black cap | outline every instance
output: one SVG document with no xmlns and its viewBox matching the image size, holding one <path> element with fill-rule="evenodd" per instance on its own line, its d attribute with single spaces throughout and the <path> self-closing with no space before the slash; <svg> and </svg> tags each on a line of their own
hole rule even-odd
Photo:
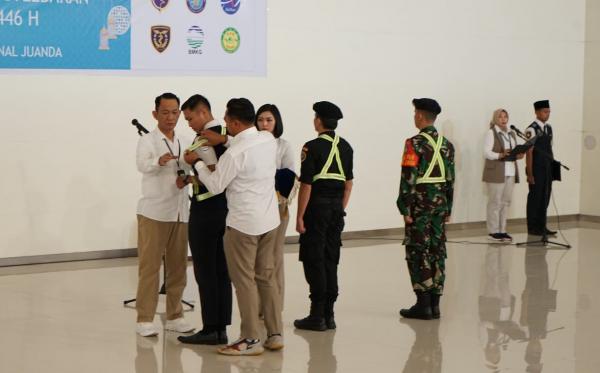
<svg viewBox="0 0 600 373">
<path fill-rule="evenodd" d="M 550 108 L 549 100 L 542 100 L 534 102 L 534 109 L 537 110 L 543 109 Z"/>
<path fill-rule="evenodd" d="M 441 113 L 442 110 L 440 106 L 437 102 L 436 100 L 428 98 L 416 98 L 412 100 L 413 106 L 414 104 L 415 109 L 429 112 L 437 115 Z"/>
<path fill-rule="evenodd" d="M 343 118 L 343 114 L 339 107 L 332 103 L 327 101 L 322 101 L 314 103 L 313 108 L 318 117 L 325 119 L 329 119 L 338 120 Z"/>
</svg>

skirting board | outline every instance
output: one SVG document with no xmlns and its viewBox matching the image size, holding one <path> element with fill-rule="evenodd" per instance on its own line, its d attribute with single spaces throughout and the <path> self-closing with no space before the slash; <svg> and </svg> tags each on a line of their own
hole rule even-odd
<svg viewBox="0 0 600 373">
<path fill-rule="evenodd" d="M 137 248 L 130 248 L 128 249 L 120 249 L 96 251 L 30 256 L 4 258 L 0 258 L 0 267 L 53 263 L 64 262 L 119 258 L 134 257 L 137 255 Z M 388 229 L 367 230 L 363 231 L 344 232 L 342 236 L 343 240 L 353 240 L 367 238 L 404 235 L 404 228 L 390 228 Z M 467 230 L 485 229 L 486 224 L 483 220 L 479 222 L 461 223 L 451 223 L 447 225 L 448 232 L 455 232 Z M 570 223 L 585 222 L 600 223 L 600 216 L 573 214 L 560 217 L 560 223 Z M 511 225 L 522 226 L 526 223 L 526 218 L 508 220 Z M 298 236 L 289 236 L 285 240 L 286 244 L 294 244 L 298 243 Z M 550 223 L 556 223 L 557 217 L 553 216 L 548 218 Z"/>
</svg>

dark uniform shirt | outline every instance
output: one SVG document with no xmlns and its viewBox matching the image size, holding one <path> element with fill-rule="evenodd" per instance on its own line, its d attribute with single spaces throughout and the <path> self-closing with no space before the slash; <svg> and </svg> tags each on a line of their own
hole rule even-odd
<svg viewBox="0 0 600 373">
<path fill-rule="evenodd" d="M 339 180 L 323 179 L 313 181 L 313 178 L 321 172 L 330 154 L 332 147 L 332 142 L 321 138 L 317 138 L 308 142 L 303 146 L 301 158 L 302 162 L 300 176 L 300 182 L 307 184 L 312 185 L 311 195 L 311 199 L 318 198 L 342 199 L 344 194 L 345 187 L 345 183 Z M 353 180 L 353 149 L 347 141 L 340 137 L 338 147 L 343 170 L 347 181 Z M 327 173 L 340 173 L 335 157 Z M 335 138 L 335 131 L 328 131 L 320 133 Z"/>
</svg>

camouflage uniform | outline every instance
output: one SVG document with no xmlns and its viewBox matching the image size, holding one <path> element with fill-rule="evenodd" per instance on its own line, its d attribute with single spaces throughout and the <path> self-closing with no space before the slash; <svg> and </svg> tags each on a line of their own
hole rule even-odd
<svg viewBox="0 0 600 373">
<path fill-rule="evenodd" d="M 413 223 L 405 225 L 405 238 L 403 243 L 406 247 L 406 259 L 414 291 L 428 291 L 432 293 L 442 295 L 445 277 L 446 240 L 445 233 L 445 218 L 451 215 L 454 177 L 454 147 L 447 139 L 443 138 L 440 153 L 445 169 L 445 180 L 434 183 L 417 183 L 417 179 L 424 176 L 434 158 L 434 149 L 423 134 L 427 134 L 437 142 L 439 134 L 434 126 L 427 126 L 417 135 L 406 141 L 402 164 L 402 172 L 399 195 L 397 205 L 402 215 L 412 217 Z M 429 177 L 441 177 L 441 169 L 437 164 Z"/>
</svg>

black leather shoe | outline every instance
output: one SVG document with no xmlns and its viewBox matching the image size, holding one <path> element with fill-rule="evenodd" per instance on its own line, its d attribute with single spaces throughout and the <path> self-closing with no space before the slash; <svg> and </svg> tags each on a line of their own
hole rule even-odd
<svg viewBox="0 0 600 373">
<path fill-rule="evenodd" d="M 334 317 L 335 316 L 330 316 L 325 318 L 325 322 L 327 329 L 332 330 L 336 329 L 336 323 Z"/>
<path fill-rule="evenodd" d="M 545 230 L 546 235 L 555 236 L 556 236 L 557 232 L 558 231 L 553 231 L 547 228 Z"/>
<path fill-rule="evenodd" d="M 323 331 L 327 330 L 327 326 L 325 322 L 325 319 L 321 317 L 307 316 L 306 318 L 300 319 L 294 321 L 294 325 L 297 329 L 308 330 L 319 331 Z"/>
<path fill-rule="evenodd" d="M 530 229 L 532 230 L 528 230 L 528 234 L 531 235 L 542 236 L 543 234 L 544 233 L 540 230 L 534 229 Z"/>
<path fill-rule="evenodd" d="M 431 294 L 431 300 L 432 318 L 435 319 L 439 319 L 441 316 L 440 308 L 439 307 L 440 295 L 438 294 Z"/>
<path fill-rule="evenodd" d="M 224 345 L 228 344 L 228 339 L 227 334 L 225 330 L 222 330 L 217 332 L 218 336 L 218 344 L 224 344 Z"/>
<path fill-rule="evenodd" d="M 432 312 L 431 308 L 421 308 L 416 305 L 408 309 L 401 309 L 400 311 L 400 315 L 405 318 L 415 319 L 428 320 L 434 319 L 433 318 Z"/>
<path fill-rule="evenodd" d="M 180 342 L 189 344 L 206 345 L 216 345 L 221 343 L 219 337 L 218 332 L 214 331 L 210 332 L 201 331 L 189 336 L 180 336 L 177 338 Z"/>
<path fill-rule="evenodd" d="M 400 315 L 405 318 L 428 320 L 431 320 L 433 317 L 432 312 L 431 301 L 431 297 L 430 293 L 421 291 L 415 291 L 417 298 L 416 304 L 409 309 L 400 309 Z"/>
</svg>

